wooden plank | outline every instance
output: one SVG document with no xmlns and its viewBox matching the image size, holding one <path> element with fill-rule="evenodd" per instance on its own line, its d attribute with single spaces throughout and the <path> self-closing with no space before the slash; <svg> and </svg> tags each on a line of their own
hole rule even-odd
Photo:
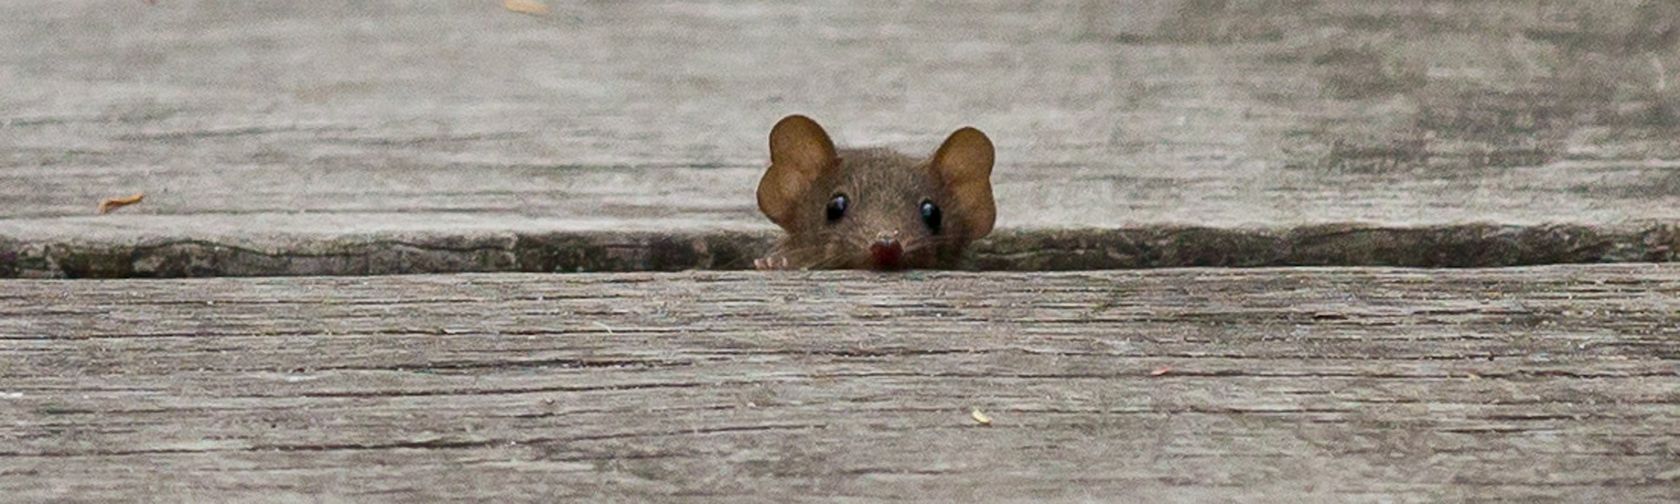
<svg viewBox="0 0 1680 504">
<path fill-rule="evenodd" d="M 1048 274 L 681 273 L 677 274 L 404 276 L 345 278 L 70 281 L 0 280 L 0 488 L 20 500 L 517 500 L 585 497 L 598 499 L 1052 501 L 1114 500 L 1674 502 L 1680 491 L 1680 269 L 1661 264 L 1480 270 L 1330 269 L 1204 269 Z M 994 421 L 981 427 L 969 415 L 977 408 Z"/>
<path fill-rule="evenodd" d="M 1649 245 L 1645 233 L 1680 218 L 1680 102 L 1676 37 L 1680 8 L 1668 1 L 1436 2 L 1166 0 L 924 3 L 886 2 L 554 2 L 546 17 L 511 13 L 498 2 L 123 2 L 70 0 L 0 3 L 0 242 L 14 242 L 40 275 L 78 276 L 68 255 L 138 255 L 157 243 L 202 244 L 182 254 L 214 274 L 354 274 L 357 268 L 218 262 L 217 249 L 255 243 L 269 256 L 315 256 L 367 237 L 427 236 L 402 272 L 535 269 L 473 256 L 426 253 L 491 233 L 561 233 L 570 240 L 615 223 L 663 233 L 770 230 L 753 207 L 753 185 L 764 164 L 767 127 L 796 111 L 820 118 L 842 143 L 886 145 L 924 153 L 960 124 L 978 125 L 997 141 L 999 226 L 1005 230 L 1096 229 L 1166 234 L 1184 226 L 1279 235 L 1350 223 L 1394 232 L 1476 224 L 1542 233 L 1552 224 L 1627 236 L 1610 247 L 1664 255 L 1672 242 Z M 97 219 L 90 216 L 100 199 L 145 191 L 146 202 Z M 1257 248 L 1240 262 L 1265 264 L 1280 249 Z M 1189 239 L 1198 250 L 1219 251 L 1224 241 Z M 585 269 L 618 269 L 603 259 Z"/>
</svg>

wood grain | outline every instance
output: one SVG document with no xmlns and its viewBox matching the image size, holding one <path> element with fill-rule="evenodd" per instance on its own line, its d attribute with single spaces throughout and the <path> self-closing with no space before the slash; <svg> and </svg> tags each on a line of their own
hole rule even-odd
<svg viewBox="0 0 1680 504">
<path fill-rule="evenodd" d="M 438 500 L 784 500 L 1415 502 L 1430 501 L 1673 502 L 1680 492 L 1680 271 L 1668 265 L 1475 270 L 1335 269 L 1201 269 L 1067 274 L 776 274 L 738 273 L 402 276 L 345 278 L 70 281 L 0 280 L 0 487 L 19 500 L 393 501 Z M 992 418 L 990 427 L 974 423 L 975 408 Z"/>
</svg>

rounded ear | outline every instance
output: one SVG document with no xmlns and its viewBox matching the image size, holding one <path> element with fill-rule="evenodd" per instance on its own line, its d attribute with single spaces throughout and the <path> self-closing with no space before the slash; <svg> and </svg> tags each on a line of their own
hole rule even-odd
<svg viewBox="0 0 1680 504">
<path fill-rule="evenodd" d="M 943 181 L 950 190 L 959 211 L 954 214 L 964 225 L 969 234 L 966 238 L 972 240 L 983 237 L 991 231 L 995 221 L 996 212 L 989 178 L 994 164 L 994 147 L 988 137 L 979 130 L 971 127 L 965 127 L 952 133 L 935 153 L 931 165 L 934 171 Z"/>
<path fill-rule="evenodd" d="M 782 119 L 773 127 L 769 137 L 771 164 L 758 185 L 757 200 L 761 212 L 784 229 L 792 230 L 797 207 L 804 192 L 827 170 L 832 168 L 837 158 L 834 146 L 826 132 L 814 121 L 802 115 L 791 115 Z"/>
</svg>

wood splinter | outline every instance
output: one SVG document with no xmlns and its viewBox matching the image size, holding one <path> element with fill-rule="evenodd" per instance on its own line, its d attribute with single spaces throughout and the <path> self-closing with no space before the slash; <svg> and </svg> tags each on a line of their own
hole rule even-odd
<svg viewBox="0 0 1680 504">
<path fill-rule="evenodd" d="M 136 193 L 130 196 L 124 197 L 108 198 L 101 201 L 98 207 L 98 214 L 106 214 L 115 209 L 121 207 L 140 203 L 144 197 L 144 193 Z"/>
<path fill-rule="evenodd" d="M 504 0 L 504 8 L 509 11 L 534 16 L 544 16 L 549 14 L 550 10 L 549 6 L 543 2 L 538 0 Z"/>
</svg>

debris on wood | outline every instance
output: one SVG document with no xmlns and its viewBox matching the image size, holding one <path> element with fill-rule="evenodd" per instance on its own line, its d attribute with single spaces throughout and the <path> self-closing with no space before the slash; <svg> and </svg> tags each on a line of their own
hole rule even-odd
<svg viewBox="0 0 1680 504">
<path fill-rule="evenodd" d="M 1167 374 L 1171 372 L 1172 368 L 1169 366 L 1161 366 L 1156 368 L 1150 372 L 1150 376 L 1162 376 Z"/>
<path fill-rule="evenodd" d="M 540 0 L 504 0 L 504 8 L 513 12 L 535 16 L 545 16 L 550 13 L 550 7 Z"/>
<path fill-rule="evenodd" d="M 98 207 L 98 214 L 105 214 L 117 208 L 134 204 L 139 203 L 143 200 L 144 193 L 136 193 L 130 196 L 124 197 L 108 198 L 101 201 Z"/>
<path fill-rule="evenodd" d="M 975 422 L 983 426 L 988 426 L 992 425 L 992 419 L 987 415 L 976 408 L 971 410 L 971 416 Z"/>
</svg>

